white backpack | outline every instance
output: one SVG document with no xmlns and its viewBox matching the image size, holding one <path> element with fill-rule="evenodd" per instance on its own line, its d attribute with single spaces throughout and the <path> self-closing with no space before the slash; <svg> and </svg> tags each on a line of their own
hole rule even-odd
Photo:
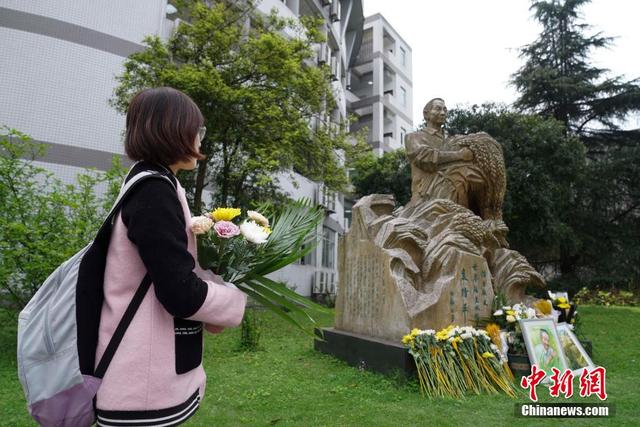
<svg viewBox="0 0 640 427">
<path fill-rule="evenodd" d="M 101 311 L 104 298 L 103 289 L 104 269 L 113 223 L 124 199 L 138 183 L 150 178 L 165 179 L 175 186 L 169 177 L 156 171 L 149 170 L 138 173 L 122 186 L 117 199 L 93 241 L 56 269 L 46 280 L 19 315 L 17 353 L 19 377 L 25 394 L 30 414 L 41 426 L 89 426 L 95 422 L 94 399 L 107 368 L 127 328 L 151 284 L 151 279 L 146 275 L 122 318 L 97 367 L 94 365 Z"/>
</svg>

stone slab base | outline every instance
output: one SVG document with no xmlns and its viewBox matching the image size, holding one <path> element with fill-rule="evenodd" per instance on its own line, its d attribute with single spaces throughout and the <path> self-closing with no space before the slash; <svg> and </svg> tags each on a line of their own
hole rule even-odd
<svg viewBox="0 0 640 427">
<path fill-rule="evenodd" d="M 315 350 L 331 355 L 356 367 L 385 374 L 392 374 L 401 373 L 413 378 L 416 374 L 415 362 L 413 358 L 408 352 L 407 348 L 398 343 L 367 336 L 329 328 L 323 328 L 324 341 L 316 339 L 314 345 Z M 320 332 L 316 328 L 316 335 L 320 336 Z"/>
</svg>

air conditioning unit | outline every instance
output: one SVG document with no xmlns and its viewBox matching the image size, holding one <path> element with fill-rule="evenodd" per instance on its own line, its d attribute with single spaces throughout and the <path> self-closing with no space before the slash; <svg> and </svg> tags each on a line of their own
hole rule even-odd
<svg viewBox="0 0 640 427">
<path fill-rule="evenodd" d="M 330 64 L 331 76 L 332 80 L 338 80 L 339 70 L 338 71 L 339 64 L 338 57 L 334 55 L 332 55 Z"/>
<path fill-rule="evenodd" d="M 335 211 L 335 205 L 336 193 L 330 190 L 324 184 L 320 184 L 317 189 L 316 198 L 316 203 L 324 208 L 329 211 Z"/>
<path fill-rule="evenodd" d="M 335 294 L 336 290 L 336 281 L 335 279 L 336 275 L 334 272 L 320 271 L 316 271 L 313 277 L 312 294 Z"/>
<path fill-rule="evenodd" d="M 325 289 L 327 277 L 326 273 L 322 271 L 316 271 L 314 274 L 313 279 L 312 294 L 321 294 L 325 293 Z"/>
<path fill-rule="evenodd" d="M 330 13 L 330 18 L 332 22 L 335 22 L 340 20 L 341 8 L 341 4 L 339 0 L 333 0 L 331 4 Z"/>
<path fill-rule="evenodd" d="M 330 54 L 330 50 L 327 44 L 326 43 L 322 43 L 319 47 L 318 54 L 318 65 L 322 65 L 327 63 L 329 59 Z"/>
</svg>

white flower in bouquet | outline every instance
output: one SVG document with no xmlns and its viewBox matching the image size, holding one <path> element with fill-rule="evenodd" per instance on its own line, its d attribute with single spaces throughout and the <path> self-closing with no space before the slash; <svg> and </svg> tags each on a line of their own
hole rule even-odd
<svg viewBox="0 0 640 427">
<path fill-rule="evenodd" d="M 526 310 L 527 318 L 531 319 L 536 318 L 536 310 L 533 308 L 527 308 Z"/>
<path fill-rule="evenodd" d="M 495 316 L 502 316 L 504 313 L 502 309 L 500 309 L 496 310 L 493 314 Z"/>
<path fill-rule="evenodd" d="M 514 323 L 516 320 L 516 318 L 512 315 L 507 315 L 506 320 L 510 323 Z"/>
<path fill-rule="evenodd" d="M 258 212 L 256 211 L 249 210 L 248 212 L 247 210 L 247 216 L 256 223 L 264 227 L 269 227 L 269 220 L 264 216 Z"/>
<path fill-rule="evenodd" d="M 471 339 L 473 335 L 471 332 L 465 332 L 460 335 L 460 337 L 463 339 Z"/>
<path fill-rule="evenodd" d="M 191 218 L 191 223 L 190 227 L 192 232 L 197 235 L 204 234 L 210 230 L 214 223 L 212 219 L 206 216 L 197 216 Z"/>
<path fill-rule="evenodd" d="M 240 226 L 240 231 L 247 241 L 256 244 L 261 244 L 266 243 L 269 235 L 269 231 L 255 222 L 253 221 L 244 221 Z"/>
<path fill-rule="evenodd" d="M 490 347 L 494 352 L 499 353 L 499 349 L 498 346 L 492 343 L 491 345 L 490 343 Z"/>
</svg>

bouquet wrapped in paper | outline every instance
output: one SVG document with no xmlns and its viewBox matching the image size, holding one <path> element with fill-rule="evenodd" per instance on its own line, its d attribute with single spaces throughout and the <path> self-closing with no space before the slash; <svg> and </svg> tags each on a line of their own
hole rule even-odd
<svg viewBox="0 0 640 427">
<path fill-rule="evenodd" d="M 324 215 L 324 210 L 305 201 L 287 203 L 277 214 L 267 207 L 261 212 L 249 210 L 244 216 L 239 208 L 218 208 L 213 211 L 191 219 L 191 230 L 196 235 L 198 248 L 198 262 L 203 269 L 208 269 L 220 276 L 227 282 L 231 282 L 241 290 L 272 311 L 305 331 L 310 332 L 301 322 L 305 319 L 315 325 L 312 312 L 326 312 L 323 307 L 298 294 L 283 284 L 270 279 L 266 276 L 298 260 L 314 249 L 316 242 L 316 230 Z M 273 216 L 273 221 L 269 221 L 269 216 Z M 271 215 L 265 212 L 271 210 Z"/>
</svg>

